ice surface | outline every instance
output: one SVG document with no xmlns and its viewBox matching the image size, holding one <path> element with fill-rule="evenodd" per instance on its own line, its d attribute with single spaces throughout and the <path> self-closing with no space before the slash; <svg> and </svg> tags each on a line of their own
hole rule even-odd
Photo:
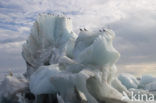
<svg viewBox="0 0 156 103">
<path fill-rule="evenodd" d="M 143 75 L 141 78 L 140 82 L 139 87 L 144 88 L 145 88 L 146 85 L 152 82 L 156 81 L 156 77 L 154 77 L 150 75 Z"/>
<path fill-rule="evenodd" d="M 27 64 L 27 76 L 29 77 L 38 67 L 43 65 L 45 64 L 49 64 L 49 63 L 53 64 L 57 62 L 59 57 L 65 54 L 66 55 L 70 57 L 72 57 L 72 50 L 74 46 L 74 42 L 77 36 L 76 35 L 72 30 L 72 23 L 70 19 L 68 18 L 55 16 L 49 15 L 43 15 L 38 17 L 31 30 L 31 33 L 28 40 L 27 41 L 23 46 L 22 54 Z M 66 45 L 67 43 L 68 45 L 68 46 Z"/>
<path fill-rule="evenodd" d="M 58 66 L 59 65 L 51 65 L 50 67 L 42 66 L 35 72 L 33 74 L 30 79 L 29 85 L 31 92 L 37 95 L 41 94 L 45 94 L 48 93 L 46 94 L 55 93 L 56 91 L 56 89 L 52 84 L 50 80 L 51 76 L 53 75 L 57 75 L 59 73 Z"/>
<path fill-rule="evenodd" d="M 126 73 L 123 73 L 118 76 L 118 77 L 122 84 L 127 87 L 127 89 L 133 88 L 137 89 L 137 88 L 139 84 L 139 82 L 136 78 L 136 77 L 130 74 Z"/>
<path fill-rule="evenodd" d="M 74 51 L 74 55 L 76 59 L 79 63 L 86 64 L 102 65 L 106 65 L 110 64 L 111 65 L 115 63 L 118 59 L 119 58 L 119 54 L 117 50 L 113 48 L 112 43 L 112 41 L 115 35 L 113 31 L 111 30 L 105 30 L 105 32 L 84 32 L 80 32 L 79 37 L 77 38 Z"/>
<path fill-rule="evenodd" d="M 84 94 L 89 98 L 90 103 L 96 103 L 96 101 L 89 93 L 86 88 L 86 79 L 90 77 L 90 73 L 87 73 L 87 71 L 81 71 L 80 73 L 74 74 L 66 72 L 62 72 L 59 70 L 57 65 L 54 64 L 49 66 L 44 67 L 40 67 L 37 71 L 33 73 L 30 79 L 30 88 L 31 92 L 37 95 L 42 94 L 48 93 L 47 94 L 51 93 L 55 93 L 59 92 L 63 98 L 65 102 L 70 102 L 74 103 L 75 96 L 74 89 L 76 87 L 80 90 L 86 93 Z"/>
<path fill-rule="evenodd" d="M 9 95 L 13 95 L 17 90 L 22 89 L 28 86 L 28 81 L 23 77 L 22 76 L 18 77 L 13 76 L 9 75 L 7 75 L 2 82 L 0 86 L 0 97 L 8 97 Z"/>
<path fill-rule="evenodd" d="M 145 89 L 151 91 L 156 91 L 156 81 L 154 81 L 150 83 L 145 85 Z"/>
</svg>

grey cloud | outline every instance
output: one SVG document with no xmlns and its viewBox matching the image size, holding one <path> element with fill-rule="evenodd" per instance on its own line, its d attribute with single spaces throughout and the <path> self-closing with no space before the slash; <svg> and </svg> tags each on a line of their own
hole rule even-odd
<svg viewBox="0 0 156 103">
<path fill-rule="evenodd" d="M 112 29 L 116 32 L 117 36 L 117 38 L 121 38 L 114 41 L 116 42 L 114 43 L 116 47 L 120 52 L 121 54 L 121 58 L 119 62 L 120 63 L 125 64 L 123 63 L 128 63 L 132 64 L 137 63 L 156 62 L 156 50 L 155 46 L 156 42 L 156 34 L 155 36 L 156 31 L 155 26 L 156 26 L 156 22 L 148 22 L 153 20 L 155 20 L 156 15 L 150 15 L 150 13 L 148 17 L 143 17 L 145 15 L 139 15 L 144 19 L 138 19 L 137 17 L 133 17 L 122 20 L 116 22 L 111 24 Z M 126 45 L 127 47 L 127 48 L 125 47 Z M 141 24 L 143 25 L 140 25 Z M 153 26 L 150 26 L 151 25 Z M 123 48 L 124 47 L 126 48 Z"/>
<path fill-rule="evenodd" d="M 156 28 L 155 30 L 156 24 L 156 5 L 155 7 L 156 2 L 152 0 L 93 0 L 52 0 L 10 0 L 4 1 L 0 0 L 0 47 L 4 46 L 5 48 L 0 48 L 0 68 L 7 68 L 18 67 L 20 68 L 25 67 L 23 60 L 20 53 L 21 46 L 14 47 L 15 43 L 13 42 L 20 42 L 24 40 L 28 37 L 30 30 L 26 29 L 31 27 L 38 14 L 39 13 L 48 12 L 53 13 L 64 12 L 68 16 L 70 16 L 73 20 L 73 24 L 74 30 L 78 30 L 81 27 L 87 27 L 90 31 L 93 28 L 101 28 L 108 25 L 115 31 L 117 35 L 114 42 L 115 47 L 120 51 L 121 57 L 118 63 L 121 64 L 149 62 L 156 62 L 156 50 L 155 46 L 156 42 L 156 34 L 155 36 Z M 11 46 L 5 45 L 13 43 Z M 16 55 L 12 55 L 13 51 Z M 14 66 L 11 65 L 14 64 Z"/>
</svg>

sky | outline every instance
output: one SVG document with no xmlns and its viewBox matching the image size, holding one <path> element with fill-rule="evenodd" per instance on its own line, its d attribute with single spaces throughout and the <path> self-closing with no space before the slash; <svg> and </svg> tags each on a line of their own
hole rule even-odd
<svg viewBox="0 0 156 103">
<path fill-rule="evenodd" d="M 24 61 L 21 55 L 22 47 L 23 44 L 29 36 L 32 25 L 36 18 L 39 13 L 47 13 L 64 14 L 72 19 L 73 23 L 73 30 L 77 33 L 79 32 L 79 28 L 85 27 L 89 30 L 100 29 L 104 27 L 110 28 L 116 33 L 116 37 L 113 44 L 114 44 L 115 48 L 119 51 L 121 55 L 120 59 L 117 64 L 119 71 L 123 72 L 129 72 L 137 75 L 141 75 L 146 73 L 156 75 L 156 14 L 156 0 L 0 0 L 0 73 L 9 72 L 7 71 L 18 72 L 23 72 L 27 69 Z"/>
</svg>

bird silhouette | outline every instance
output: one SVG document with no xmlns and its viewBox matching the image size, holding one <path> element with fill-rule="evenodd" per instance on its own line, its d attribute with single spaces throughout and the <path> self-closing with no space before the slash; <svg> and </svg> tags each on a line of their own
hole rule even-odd
<svg viewBox="0 0 156 103">
<path fill-rule="evenodd" d="M 81 28 L 80 31 L 83 31 Z"/>
<path fill-rule="evenodd" d="M 107 30 L 103 29 L 103 33 L 104 32 Z"/>
<path fill-rule="evenodd" d="M 84 30 L 84 31 L 88 31 L 85 27 Z"/>
</svg>

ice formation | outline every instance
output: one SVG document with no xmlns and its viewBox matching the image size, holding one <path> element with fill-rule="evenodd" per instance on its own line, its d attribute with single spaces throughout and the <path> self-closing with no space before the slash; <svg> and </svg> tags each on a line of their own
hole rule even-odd
<svg viewBox="0 0 156 103">
<path fill-rule="evenodd" d="M 118 51 L 113 47 L 113 41 L 115 34 L 112 30 L 108 29 L 104 29 L 99 31 L 95 31 L 81 30 L 79 34 L 74 33 L 72 29 L 72 23 L 71 19 L 63 16 L 48 15 L 44 14 L 39 16 L 33 25 L 30 36 L 26 42 L 23 46 L 22 54 L 27 66 L 27 71 L 25 74 L 25 76 L 28 81 L 26 84 L 23 77 L 23 79 L 11 77 L 7 77 L 5 81 L 9 81 L 5 84 L 9 84 L 9 88 L 13 88 L 13 94 L 19 89 L 23 88 L 27 88 L 26 92 L 24 92 L 24 98 L 23 95 L 19 95 L 19 99 L 20 103 L 69 103 L 126 103 L 122 100 L 123 96 L 123 92 L 129 96 L 130 92 L 126 88 L 137 88 L 138 82 L 134 76 L 125 74 L 120 75 L 118 80 L 117 69 L 115 63 L 119 59 L 120 55 Z M 0 94 L 10 93 L 10 90 L 4 89 L 3 93 Z M 29 82 L 29 86 L 26 85 Z M 22 102 L 26 100 L 28 102 Z M 17 84 L 13 86 L 12 84 Z M 5 83 L 2 83 L 3 86 Z"/>
<path fill-rule="evenodd" d="M 150 75 L 143 75 L 141 78 L 139 86 L 141 88 L 145 88 L 146 85 L 152 82 L 156 81 L 156 78 Z"/>
<path fill-rule="evenodd" d="M 81 31 L 78 36 L 72 31 L 72 27 L 71 20 L 64 17 L 58 17 L 50 15 L 43 15 L 38 17 L 37 21 L 34 23 L 31 34 L 25 45 L 23 47 L 23 56 L 27 64 L 27 72 L 26 74 L 29 79 L 30 76 L 30 88 L 31 92 L 37 95 L 48 93 L 52 93 L 59 92 L 64 100 L 65 102 L 76 103 L 74 88 L 83 93 L 89 103 L 96 103 L 99 101 L 103 101 L 107 98 L 122 99 L 122 91 L 128 92 L 124 86 L 120 82 L 117 78 L 117 70 L 115 64 L 119 57 L 119 52 L 113 47 L 112 42 L 115 36 L 114 31 L 107 29 L 103 30 L 103 32 L 95 31 Z"/>
<path fill-rule="evenodd" d="M 122 84 L 127 87 L 127 89 L 133 88 L 137 89 L 139 84 L 139 82 L 136 78 L 136 77 L 130 74 L 126 73 L 123 73 L 118 76 L 118 77 Z"/>
<path fill-rule="evenodd" d="M 154 81 L 150 83 L 145 86 L 145 89 L 151 91 L 156 91 L 156 81 Z"/>
<path fill-rule="evenodd" d="M 46 65 L 58 63 L 59 58 L 63 56 L 63 55 L 67 55 L 68 57 L 72 57 L 72 50 L 74 46 L 75 40 L 77 36 L 72 30 L 72 23 L 70 19 L 69 18 L 46 15 L 43 15 L 38 17 L 31 30 L 31 33 L 27 42 L 24 46 L 23 44 L 23 50 L 22 54 L 27 64 L 27 70 L 28 70 L 26 75 L 29 77 L 31 74 L 32 73 L 38 69 L 38 67 L 42 65 Z"/>
<path fill-rule="evenodd" d="M 4 103 L 1 101 L 2 98 L 8 98 L 12 100 L 13 103 L 14 100 L 13 99 L 17 98 L 16 97 L 16 93 L 17 95 L 19 91 L 20 92 L 24 90 L 24 89 L 28 87 L 28 81 L 22 76 L 16 77 L 11 75 L 7 75 L 2 82 L 0 86 L 0 87 L 0 102 Z"/>
</svg>

